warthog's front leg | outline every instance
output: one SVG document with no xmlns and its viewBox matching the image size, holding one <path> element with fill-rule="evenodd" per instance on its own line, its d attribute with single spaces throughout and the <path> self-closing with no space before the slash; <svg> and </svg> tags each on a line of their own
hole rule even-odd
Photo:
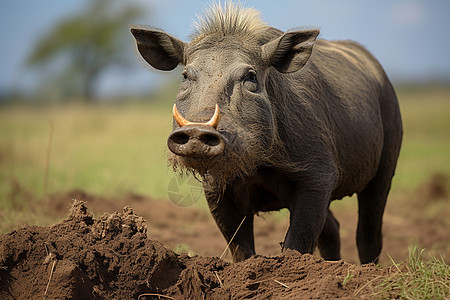
<svg viewBox="0 0 450 300">
<path fill-rule="evenodd" d="M 324 227 L 327 215 L 328 208 L 330 200 L 330 193 L 328 192 L 309 191 L 305 192 L 299 191 L 295 199 L 292 200 L 288 208 L 290 212 L 290 223 L 283 246 L 283 249 L 291 249 L 296 250 L 303 254 L 308 253 L 313 253 L 316 247 L 320 235 Z"/>
</svg>

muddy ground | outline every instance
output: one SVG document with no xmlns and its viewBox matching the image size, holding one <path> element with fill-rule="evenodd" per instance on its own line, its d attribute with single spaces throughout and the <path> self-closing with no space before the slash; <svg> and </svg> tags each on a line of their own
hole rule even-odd
<svg viewBox="0 0 450 300">
<path fill-rule="evenodd" d="M 242 263 L 231 264 L 229 253 L 219 260 L 226 244 L 208 212 L 191 207 L 180 207 L 168 201 L 156 201 L 143 196 L 131 195 L 117 199 L 101 197 L 77 191 L 55 195 L 50 198 L 47 213 L 57 218 L 69 214 L 65 219 L 49 227 L 25 226 L 0 237 L 0 299 L 61 299 L 171 299 L 245 299 L 283 299 L 302 298 L 319 299 L 373 297 L 374 289 L 393 269 L 388 267 L 391 257 L 396 261 L 406 260 L 409 246 L 417 245 L 421 248 L 427 248 L 429 253 L 442 255 L 448 264 L 450 256 L 449 216 L 450 212 L 447 178 L 436 177 L 419 189 L 408 194 L 391 197 L 384 219 L 384 250 L 381 260 L 384 268 L 371 265 L 359 266 L 354 238 L 356 223 L 356 209 L 339 209 L 334 212 L 341 225 L 342 250 L 344 262 L 326 262 L 316 255 L 301 255 L 294 250 L 281 257 L 279 242 L 283 240 L 288 220 L 269 214 L 256 218 L 255 229 L 258 255 Z"/>
</svg>

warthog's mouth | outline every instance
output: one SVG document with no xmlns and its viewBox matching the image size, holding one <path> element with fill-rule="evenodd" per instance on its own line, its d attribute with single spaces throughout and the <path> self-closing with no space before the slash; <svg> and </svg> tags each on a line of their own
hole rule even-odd
<svg viewBox="0 0 450 300">
<path fill-rule="evenodd" d="M 190 173 L 201 177 L 210 176 L 220 184 L 225 184 L 230 182 L 237 177 L 242 177 L 251 175 L 256 168 L 256 161 L 252 158 L 239 145 L 238 138 L 232 138 L 231 140 L 226 137 L 234 136 L 228 133 L 224 133 L 222 137 L 226 144 L 224 151 L 216 155 L 179 155 L 169 152 L 168 159 L 175 171 L 182 173 Z"/>
</svg>

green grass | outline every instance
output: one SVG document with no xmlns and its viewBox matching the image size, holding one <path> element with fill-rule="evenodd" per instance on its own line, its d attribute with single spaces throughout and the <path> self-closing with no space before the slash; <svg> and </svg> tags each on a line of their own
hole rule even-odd
<svg viewBox="0 0 450 300">
<path fill-rule="evenodd" d="M 354 275 L 350 273 L 350 269 L 349 268 L 347 274 L 342 283 L 342 286 L 345 286 L 354 276 Z"/>
<path fill-rule="evenodd" d="M 131 191 L 161 197 L 165 196 L 165 186 L 172 175 L 167 166 L 165 155 L 165 139 L 170 130 L 170 109 L 166 112 L 160 108 L 146 107 L 84 106 L 71 106 L 46 109 L 13 108 L 0 112 L 0 128 L 2 128 L 0 145 L 2 161 L 2 184 L 3 191 L 9 187 L 4 185 L 10 180 L 17 180 L 22 187 L 42 196 L 44 189 L 44 177 L 47 159 L 48 141 L 52 125 L 53 131 L 50 152 L 48 187 L 49 193 L 76 188 L 99 194 L 112 195 Z"/>
<path fill-rule="evenodd" d="M 446 264 L 442 258 L 432 257 L 426 260 L 423 259 L 424 249 L 419 252 L 416 246 L 409 251 L 409 258 L 405 265 L 399 265 L 394 262 L 394 273 L 389 276 L 378 288 L 377 297 L 385 299 L 393 298 L 398 299 L 448 299 L 450 296 L 450 266 Z"/>
<path fill-rule="evenodd" d="M 404 136 L 402 149 L 399 160 L 395 179 L 393 183 L 393 191 L 400 189 L 411 189 L 427 180 L 434 173 L 443 173 L 450 174 L 450 88 L 437 88 L 417 89 L 399 89 L 398 95 L 403 118 L 404 128 Z"/>
</svg>

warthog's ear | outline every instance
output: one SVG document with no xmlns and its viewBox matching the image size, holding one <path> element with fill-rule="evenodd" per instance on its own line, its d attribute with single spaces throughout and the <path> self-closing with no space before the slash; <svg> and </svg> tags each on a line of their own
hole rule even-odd
<svg viewBox="0 0 450 300">
<path fill-rule="evenodd" d="M 291 73 L 300 70 L 306 63 L 311 55 L 314 43 L 319 34 L 319 30 L 304 30 L 300 31 L 290 31 L 279 37 L 267 43 L 262 46 L 262 56 L 280 72 L 285 73 Z"/>
<path fill-rule="evenodd" d="M 174 69 L 178 64 L 183 63 L 183 54 L 185 43 L 158 29 L 146 29 L 132 26 L 131 31 L 136 40 L 138 51 L 146 61 L 156 69 L 167 71 Z"/>
</svg>

